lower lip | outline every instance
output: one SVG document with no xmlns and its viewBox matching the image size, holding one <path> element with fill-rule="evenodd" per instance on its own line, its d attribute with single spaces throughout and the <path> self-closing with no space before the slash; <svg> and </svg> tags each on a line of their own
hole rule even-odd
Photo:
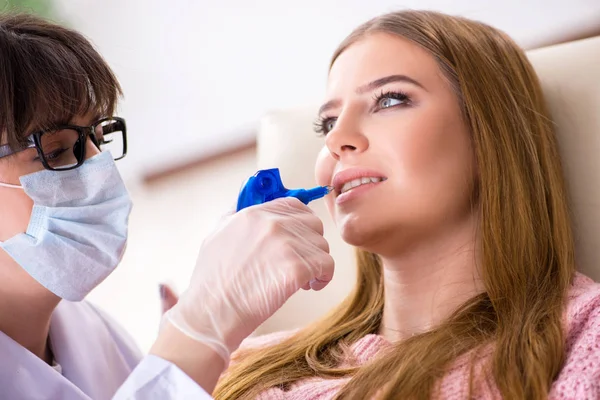
<svg viewBox="0 0 600 400">
<path fill-rule="evenodd" d="M 374 183 L 363 184 L 337 196 L 336 200 L 336 204 L 339 205 L 346 203 L 360 196 L 366 192 L 383 183 L 383 181 Z"/>
</svg>

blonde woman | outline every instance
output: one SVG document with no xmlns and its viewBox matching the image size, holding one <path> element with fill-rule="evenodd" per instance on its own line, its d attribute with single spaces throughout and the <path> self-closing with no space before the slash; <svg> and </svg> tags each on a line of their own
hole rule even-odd
<svg viewBox="0 0 600 400">
<path fill-rule="evenodd" d="M 324 146 L 315 168 L 318 184 L 333 184 L 336 194 L 327 198 L 327 206 L 344 240 L 358 249 L 358 278 L 353 292 L 325 318 L 297 332 L 276 334 L 245 343 L 214 391 L 215 399 L 427 399 L 431 398 L 600 399 L 600 285 L 575 271 L 573 238 L 564 181 L 552 124 L 537 77 L 522 50 L 504 33 L 481 23 L 431 12 L 408 11 L 382 15 L 357 28 L 334 53 L 328 80 L 326 100 L 321 109 L 316 129 L 324 135 Z"/>
</svg>

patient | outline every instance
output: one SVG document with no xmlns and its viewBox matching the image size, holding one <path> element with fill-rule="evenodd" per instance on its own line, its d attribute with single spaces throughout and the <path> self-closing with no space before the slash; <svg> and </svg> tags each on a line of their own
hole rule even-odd
<svg viewBox="0 0 600 400">
<path fill-rule="evenodd" d="M 354 291 L 325 318 L 297 332 L 285 332 L 250 340 L 236 353 L 213 395 L 218 399 L 368 399 L 488 398 L 525 399 L 600 398 L 600 285 L 575 271 L 573 234 L 555 135 L 537 77 L 521 49 L 502 32 L 481 23 L 431 12 L 408 11 L 382 15 L 357 28 L 338 48 L 331 63 L 326 98 L 316 125 L 325 143 L 315 168 L 318 184 L 335 186 L 335 194 L 327 197 L 327 206 L 344 240 L 357 248 L 358 276 Z"/>
</svg>

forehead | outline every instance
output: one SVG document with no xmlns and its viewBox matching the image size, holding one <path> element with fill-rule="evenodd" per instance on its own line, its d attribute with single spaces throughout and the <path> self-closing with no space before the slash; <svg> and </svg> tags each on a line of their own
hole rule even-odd
<svg viewBox="0 0 600 400">
<path fill-rule="evenodd" d="M 377 79 L 387 76 L 399 74 L 406 75 L 420 82 L 426 87 L 433 85 L 441 79 L 441 72 L 435 59 L 426 51 L 416 44 L 404 38 L 395 35 L 384 33 L 373 33 L 357 41 L 344 50 L 332 65 L 328 79 L 327 92 L 332 93 L 342 92 L 346 89 L 354 89 L 359 86 Z"/>
<path fill-rule="evenodd" d="M 93 110 L 83 115 L 76 115 L 69 120 L 69 124 L 83 126 L 89 126 L 99 120 L 103 116 L 98 111 Z"/>
</svg>

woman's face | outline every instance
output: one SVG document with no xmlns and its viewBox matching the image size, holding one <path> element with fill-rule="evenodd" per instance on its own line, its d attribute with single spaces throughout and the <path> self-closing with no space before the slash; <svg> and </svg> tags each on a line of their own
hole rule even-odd
<svg viewBox="0 0 600 400">
<path fill-rule="evenodd" d="M 345 241 L 355 246 L 381 255 L 392 254 L 420 241 L 434 240 L 436 235 L 446 234 L 472 217 L 472 197 L 476 171 L 469 132 L 462 118 L 456 95 L 431 55 L 408 40 L 385 33 L 370 34 L 349 47 L 337 58 L 331 69 L 326 92 L 326 101 L 320 112 L 325 144 L 316 163 L 316 176 L 318 184 L 335 186 L 334 194 L 326 197 L 326 204 Z"/>
<path fill-rule="evenodd" d="M 22 189 L 10 188 L 0 186 L 0 222 L 0 241 L 5 241 L 18 234 L 26 231 L 30 218 L 33 206 L 33 202 L 25 193 Z M 44 170 L 42 163 L 37 158 L 38 155 L 36 149 L 28 149 L 0 159 L 0 182 L 15 185 L 20 185 L 19 179 L 21 176 Z M 96 119 L 95 117 L 75 117 L 70 123 L 74 125 L 87 126 L 91 125 Z M 97 147 L 88 139 L 86 146 L 86 157 L 89 158 L 99 153 Z"/>
</svg>

